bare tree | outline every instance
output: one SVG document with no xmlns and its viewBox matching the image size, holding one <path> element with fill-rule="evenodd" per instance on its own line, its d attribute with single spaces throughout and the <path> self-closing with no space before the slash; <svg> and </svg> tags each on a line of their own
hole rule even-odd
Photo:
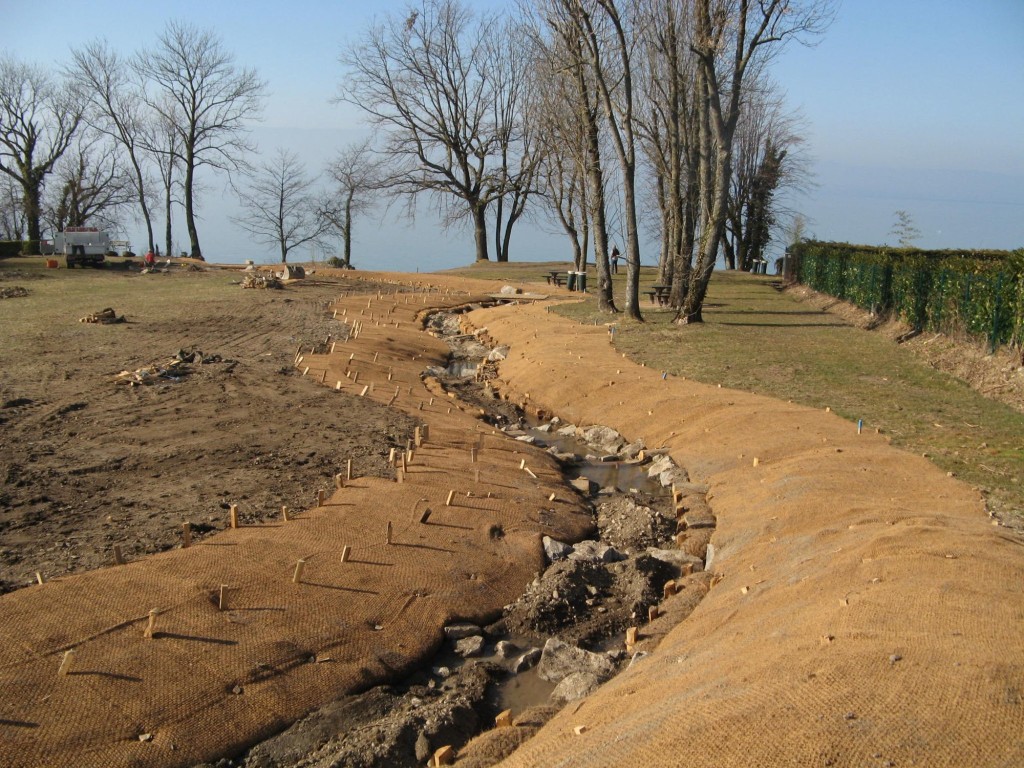
<svg viewBox="0 0 1024 768">
<path fill-rule="evenodd" d="M 700 236 L 696 263 L 691 271 L 685 299 L 676 316 L 678 324 L 702 322 L 702 308 L 721 243 L 727 214 L 728 187 L 732 172 L 733 142 L 749 72 L 787 40 L 823 32 L 834 15 L 834 0 L 695 0 L 692 49 L 698 60 L 698 80 L 701 98 L 698 102 L 701 131 L 699 174 L 701 181 L 701 211 Z"/>
<path fill-rule="evenodd" d="M 748 90 L 745 106 L 741 113 L 734 141 L 734 158 L 727 211 L 726 232 L 723 240 L 727 268 L 749 271 L 755 262 L 761 261 L 773 232 L 788 213 L 779 203 L 781 195 L 805 190 L 809 183 L 809 169 L 802 150 L 801 119 L 797 112 L 787 110 L 775 85 L 763 78 L 758 84 Z"/>
<path fill-rule="evenodd" d="M 699 131 L 696 111 L 696 61 L 690 50 L 691 3 L 677 0 L 646 0 L 642 8 L 647 17 L 640 43 L 643 66 L 637 68 L 645 103 L 638 124 L 645 154 L 654 173 L 653 193 L 659 213 L 662 246 L 659 261 L 659 282 L 671 286 L 670 304 L 677 308 L 682 304 L 691 267 L 696 230 L 699 185 L 698 168 Z"/>
<path fill-rule="evenodd" d="M 53 177 L 57 183 L 50 186 L 45 213 L 46 219 L 54 232 L 63 231 L 68 227 L 100 224 L 108 228 L 117 228 L 123 211 L 136 199 L 131 173 L 124 167 L 122 147 L 108 136 L 86 130 L 79 132 L 73 145 L 54 166 Z"/>
<path fill-rule="evenodd" d="M 572 116 L 564 133 L 557 128 L 560 111 L 556 109 L 545 123 L 547 127 L 544 142 L 544 155 L 562 154 L 564 159 L 555 165 L 547 161 L 547 168 L 556 170 L 557 178 L 572 179 L 574 175 L 567 173 L 572 163 L 581 162 L 586 185 L 575 198 L 579 201 L 586 201 L 586 213 L 594 240 L 594 251 L 598 277 L 597 294 L 599 311 L 617 312 L 613 297 L 609 265 L 609 246 L 605 175 L 601 149 L 600 96 L 594 75 L 582 5 L 576 0 L 535 0 L 536 47 L 543 57 L 538 66 L 539 77 L 560 81 L 565 84 L 558 97 L 564 97 L 567 110 Z"/>
<path fill-rule="evenodd" d="M 89 105 L 84 118 L 92 129 L 110 137 L 121 145 L 130 171 L 129 178 L 134 189 L 134 195 L 146 229 L 148 250 L 154 250 L 154 236 L 147 191 L 144 142 L 147 125 L 153 118 L 146 112 L 142 86 L 132 78 L 133 73 L 128 61 L 124 59 L 104 41 L 94 41 L 73 52 L 73 65 L 67 73 L 88 100 Z"/>
<path fill-rule="evenodd" d="M 369 29 L 363 40 L 350 47 L 340 58 L 348 71 L 338 98 L 364 109 L 373 125 L 383 132 L 383 153 L 393 163 L 385 183 L 391 194 L 407 199 L 411 209 L 422 194 L 431 195 L 447 226 L 468 217 L 472 221 L 477 261 L 488 260 L 487 207 L 507 190 L 500 161 L 502 137 L 509 138 L 508 128 L 501 123 L 507 98 L 499 93 L 501 87 L 515 82 L 499 76 L 501 64 L 491 55 L 501 47 L 491 43 L 495 22 L 489 17 L 476 19 L 466 5 L 456 0 L 425 0 L 402 17 L 392 15 Z"/>
<path fill-rule="evenodd" d="M 177 177 L 182 165 L 182 158 L 180 136 L 175 126 L 173 106 L 169 106 L 148 126 L 144 136 L 143 143 L 147 152 L 153 159 L 160 177 L 163 200 L 165 227 L 164 235 L 165 243 L 165 254 L 173 255 L 173 220 L 172 213 L 174 204 L 182 204 L 176 193 L 182 187 Z"/>
<path fill-rule="evenodd" d="M 169 22 L 153 50 L 138 54 L 134 63 L 139 73 L 148 80 L 148 104 L 177 132 L 184 174 L 182 186 L 186 221 L 193 258 L 203 259 L 195 221 L 195 190 L 197 169 L 205 166 L 230 173 L 247 169 L 245 155 L 254 150 L 248 138 L 247 123 L 260 115 L 266 86 L 254 69 L 236 67 L 233 56 L 224 50 L 221 40 L 214 33 L 180 22 Z"/>
<path fill-rule="evenodd" d="M 625 223 L 626 297 L 625 314 L 636 320 L 642 320 L 639 302 L 640 247 L 636 199 L 636 127 L 633 58 L 636 36 L 635 25 L 642 16 L 631 12 L 632 4 L 619 5 L 615 0 L 594 0 L 577 3 L 589 63 L 605 113 L 608 134 L 619 161 L 622 187 L 622 206 Z"/>
<path fill-rule="evenodd" d="M 0 171 L 20 186 L 27 236 L 30 243 L 36 243 L 40 238 L 40 223 L 44 182 L 58 160 L 69 147 L 81 120 L 83 110 L 80 96 L 65 84 L 56 81 L 41 68 L 19 62 L 3 54 L 0 58 Z"/>
<path fill-rule="evenodd" d="M 342 238 L 343 248 L 343 259 L 345 267 L 352 268 L 351 256 L 352 234 L 354 218 L 370 209 L 380 192 L 382 174 L 381 161 L 374 156 L 369 140 L 348 145 L 329 166 L 328 172 L 335 182 L 335 189 L 320 202 L 320 214 Z"/>
<path fill-rule="evenodd" d="M 278 149 L 273 159 L 264 162 L 250 178 L 248 184 L 238 194 L 245 213 L 231 219 L 249 231 L 256 242 L 276 246 L 279 250 L 282 263 L 286 262 L 290 251 L 304 244 L 320 242 L 329 225 L 319 213 L 314 191 L 315 179 L 308 176 L 304 167 L 295 154 L 283 149 Z"/>
</svg>

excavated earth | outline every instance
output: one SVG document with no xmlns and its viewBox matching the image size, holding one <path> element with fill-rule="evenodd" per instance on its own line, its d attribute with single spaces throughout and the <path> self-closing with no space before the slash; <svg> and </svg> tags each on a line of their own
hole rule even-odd
<svg viewBox="0 0 1024 768">
<path fill-rule="evenodd" d="M 529 303 L 474 309 L 460 319 L 459 330 L 486 349 L 508 348 L 470 385 L 423 372 L 448 366 L 450 349 L 421 330 L 428 309 L 483 304 L 492 286 L 453 278 L 364 274 L 371 293 L 340 298 L 323 309 L 344 341 L 288 355 L 302 385 L 313 385 L 325 409 L 333 397 L 377 403 L 416 426 L 373 451 L 384 460 L 383 477 L 341 469 L 322 501 L 283 520 L 254 520 L 168 552 L 15 591 L 0 598 L 0 679 L 7 693 L 0 716 L 0 764 L 187 766 L 235 755 L 315 710 L 288 738 L 265 741 L 243 758 L 250 765 L 399 765 L 451 760 L 462 766 L 651 765 L 1024 765 L 1024 552 L 1021 540 L 989 519 L 975 490 L 829 413 L 667 377 L 620 359 L 602 328 L 572 325 Z M 645 454 L 629 461 L 656 463 L 676 490 L 669 496 L 568 488 L 574 461 L 532 442 L 524 412 L 543 427 L 603 425 Z M 508 690 L 509 669 L 541 644 L 537 683 L 528 694 Z M 501 709 L 512 709 L 510 720 L 490 728 Z"/>
</svg>

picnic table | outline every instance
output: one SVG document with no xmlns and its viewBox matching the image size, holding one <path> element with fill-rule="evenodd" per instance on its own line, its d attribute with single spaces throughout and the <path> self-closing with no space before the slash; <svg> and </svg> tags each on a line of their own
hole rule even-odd
<svg viewBox="0 0 1024 768">
<path fill-rule="evenodd" d="M 650 298 L 652 304 L 656 303 L 660 306 L 668 305 L 670 300 L 671 286 L 665 285 L 652 285 L 652 290 L 643 292 Z"/>
<path fill-rule="evenodd" d="M 551 270 L 544 276 L 549 285 L 553 284 L 559 287 L 565 284 L 567 279 L 566 272 L 557 270 Z"/>
</svg>

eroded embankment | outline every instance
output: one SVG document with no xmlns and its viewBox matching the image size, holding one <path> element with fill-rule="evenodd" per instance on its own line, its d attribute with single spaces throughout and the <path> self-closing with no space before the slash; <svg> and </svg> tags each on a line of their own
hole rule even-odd
<svg viewBox="0 0 1024 768">
<path fill-rule="evenodd" d="M 718 523 L 714 569 L 721 579 L 687 621 L 670 630 L 655 653 L 612 681 L 580 705 L 566 708 L 506 762 L 509 766 L 606 765 L 960 765 L 1018 765 L 1024 763 L 1024 552 L 1019 541 L 990 523 L 979 494 L 924 460 L 890 448 L 884 436 L 857 433 L 855 426 L 832 415 L 752 395 L 687 382 L 630 364 L 612 350 L 605 329 L 574 325 L 533 306 L 475 312 L 470 319 L 512 350 L 500 371 L 508 396 L 580 423 L 601 422 L 668 451 L 700 481 L 707 483 Z"/>
</svg>

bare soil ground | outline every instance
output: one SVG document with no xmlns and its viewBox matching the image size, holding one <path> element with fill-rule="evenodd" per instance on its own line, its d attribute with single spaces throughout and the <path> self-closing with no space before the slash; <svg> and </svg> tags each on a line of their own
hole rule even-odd
<svg viewBox="0 0 1024 768">
<path fill-rule="evenodd" d="M 238 273 L 221 271 L 141 275 L 132 272 L 39 270 L 13 259 L 0 265 L 1 286 L 25 288 L 0 302 L 0 323 L 6 330 L 0 357 L 0 593 L 35 582 L 37 571 L 46 579 L 111 564 L 116 543 L 127 560 L 180 545 L 182 522 L 190 521 L 194 537 L 227 526 L 229 505 L 235 503 L 244 522 L 280 515 L 280 507 L 308 508 L 350 457 L 360 474 L 386 475 L 388 448 L 403 443 L 415 425 L 402 413 L 341 393 L 325 404 L 322 390 L 292 367 L 294 349 L 321 343 L 340 326 L 331 320 L 325 304 L 343 291 L 370 291 L 373 285 L 318 278 L 292 283 L 283 291 L 241 290 Z M 203 353 L 148 385 L 116 384 L 118 373 L 170 362 L 182 350 Z M 78 318 L 110 306 L 127 322 L 110 325 L 81 324 Z"/>
</svg>

